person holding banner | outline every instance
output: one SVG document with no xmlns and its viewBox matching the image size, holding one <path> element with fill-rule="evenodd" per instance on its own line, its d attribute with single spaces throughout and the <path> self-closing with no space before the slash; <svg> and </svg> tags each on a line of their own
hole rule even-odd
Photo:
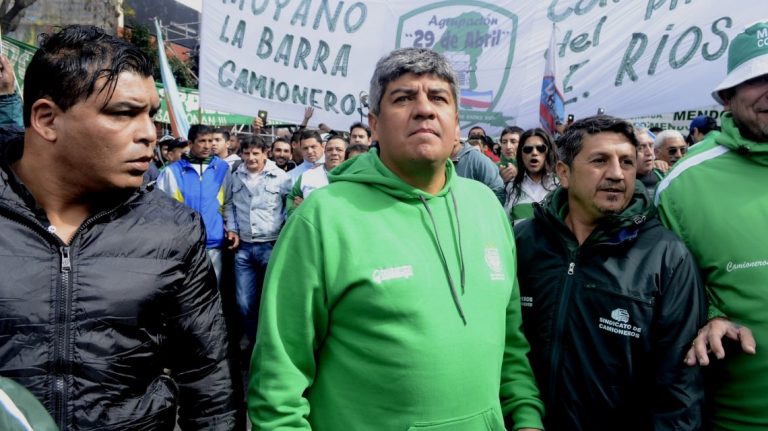
<svg viewBox="0 0 768 431">
<path fill-rule="evenodd" d="M 371 83 L 369 123 L 379 147 L 354 157 L 329 173 L 329 185 L 317 190 L 295 211 L 282 232 L 272 255 L 265 284 L 248 397 L 249 415 L 255 430 L 397 430 L 416 429 L 478 431 L 542 429 L 542 406 L 527 357 L 528 344 L 521 331 L 520 298 L 516 287 L 515 248 L 506 214 L 489 189 L 480 183 L 457 176 L 449 157 L 458 135 L 457 75 L 443 56 L 429 49 L 407 48 L 395 50 L 378 61 Z"/>
<path fill-rule="evenodd" d="M 656 200 L 662 221 L 680 236 L 693 253 L 704 276 L 709 302 L 708 322 L 699 332 L 687 354 L 686 361 L 689 365 L 710 366 L 708 387 L 712 401 L 710 425 L 714 430 L 763 431 L 768 429 L 768 362 L 768 262 L 765 245 L 768 241 L 765 217 L 768 212 L 768 76 L 768 20 L 749 27 L 733 39 L 728 50 L 727 75 L 712 93 L 714 99 L 725 106 L 726 112 L 721 118 L 721 133 L 716 136 L 710 135 L 696 145 L 702 149 L 679 161 L 657 188 Z"/>
</svg>

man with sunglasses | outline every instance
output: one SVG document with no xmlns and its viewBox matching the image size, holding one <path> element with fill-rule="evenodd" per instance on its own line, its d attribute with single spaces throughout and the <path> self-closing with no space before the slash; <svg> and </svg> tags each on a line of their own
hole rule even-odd
<svg viewBox="0 0 768 431">
<path fill-rule="evenodd" d="M 517 262 L 524 330 L 531 347 L 529 357 L 545 406 L 545 430 L 550 431 L 597 431 L 700 430 L 703 390 L 699 370 L 683 364 L 684 351 L 705 319 L 705 297 L 696 263 L 679 238 L 659 223 L 651 200 L 636 177 L 637 141 L 632 124 L 617 118 L 599 115 L 574 122 L 557 142 L 560 159 L 555 167 L 561 184 L 540 204 L 534 204 L 534 217 L 514 226 L 519 256 Z"/>
<path fill-rule="evenodd" d="M 704 276 L 709 301 L 708 322 L 700 331 L 686 357 L 688 365 L 707 365 L 711 368 L 707 387 L 712 402 L 709 411 L 711 429 L 753 431 L 768 429 L 768 316 L 768 265 L 766 217 L 768 213 L 768 194 L 765 189 L 768 178 L 768 20 L 750 26 L 732 40 L 728 51 L 727 76 L 711 94 L 727 111 L 720 117 L 722 130 L 719 136 L 708 136 L 692 148 L 695 152 L 676 165 L 658 188 L 656 199 L 662 221 L 680 236 L 693 253 Z"/>
<path fill-rule="evenodd" d="M 654 144 L 654 149 L 657 160 L 661 160 L 667 163 L 670 167 L 673 165 L 687 153 L 688 146 L 684 138 L 681 133 L 675 130 L 664 130 L 657 135 Z"/>
</svg>

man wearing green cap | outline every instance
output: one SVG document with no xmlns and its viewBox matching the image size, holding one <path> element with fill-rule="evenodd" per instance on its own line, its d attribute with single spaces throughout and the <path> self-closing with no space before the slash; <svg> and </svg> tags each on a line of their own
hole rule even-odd
<svg viewBox="0 0 768 431">
<path fill-rule="evenodd" d="M 687 365 L 711 365 L 709 387 L 712 404 L 710 421 L 712 429 L 747 431 L 768 429 L 768 317 L 765 311 L 768 307 L 768 231 L 765 227 L 768 213 L 768 73 L 768 21 L 750 26 L 734 38 L 729 47 L 727 78 L 711 93 L 715 100 L 724 105 L 728 112 L 721 117 L 722 133 L 718 136 L 708 136 L 700 144 L 703 149 L 681 160 L 659 186 L 656 197 L 662 221 L 682 238 L 693 253 L 705 278 L 709 302 L 708 323 L 700 329 L 685 358 Z"/>
</svg>

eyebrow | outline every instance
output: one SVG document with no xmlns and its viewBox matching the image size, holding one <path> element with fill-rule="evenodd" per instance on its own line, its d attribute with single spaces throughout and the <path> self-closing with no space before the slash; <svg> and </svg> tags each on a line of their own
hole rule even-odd
<svg viewBox="0 0 768 431">
<path fill-rule="evenodd" d="M 399 93 L 403 93 L 407 95 L 417 94 L 418 90 L 413 88 L 407 87 L 399 87 L 391 90 L 388 94 L 393 95 Z M 431 95 L 438 94 L 450 94 L 449 90 L 444 88 L 438 87 L 432 87 L 427 89 L 427 93 Z"/>
<path fill-rule="evenodd" d="M 144 110 L 147 105 L 143 103 L 139 103 L 127 101 L 121 101 L 119 102 L 110 103 L 103 109 L 108 110 L 132 110 L 130 111 Z M 154 116 L 160 108 L 160 104 L 159 103 L 149 107 L 150 116 Z"/>
</svg>

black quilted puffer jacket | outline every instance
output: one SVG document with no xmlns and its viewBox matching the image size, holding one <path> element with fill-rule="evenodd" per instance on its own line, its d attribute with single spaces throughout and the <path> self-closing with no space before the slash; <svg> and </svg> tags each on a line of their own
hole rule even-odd
<svg viewBox="0 0 768 431">
<path fill-rule="evenodd" d="M 121 204 L 109 206 L 86 220 L 67 245 L 47 229 L 45 214 L 8 168 L 9 151 L 5 151 L 0 176 L 0 374 L 22 384 L 43 403 L 61 430 L 173 430 L 177 415 L 182 429 L 230 430 L 235 427 L 236 398 L 233 391 L 233 369 L 227 355 L 227 335 L 215 278 L 206 254 L 204 228 L 198 215 L 160 192 L 142 188 L 128 195 Z"/>
</svg>

